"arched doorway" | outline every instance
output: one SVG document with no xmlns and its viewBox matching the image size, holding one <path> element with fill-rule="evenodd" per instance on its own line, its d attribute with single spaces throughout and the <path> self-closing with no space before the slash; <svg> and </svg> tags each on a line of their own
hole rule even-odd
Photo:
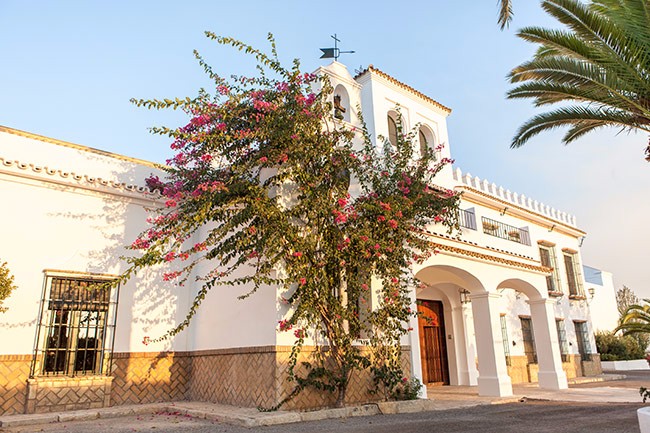
<svg viewBox="0 0 650 433">
<path fill-rule="evenodd" d="M 441 301 L 429 300 L 418 300 L 418 310 L 419 316 L 418 320 L 423 381 L 425 385 L 449 385 L 449 368 L 446 341 L 446 335 L 444 323 L 443 304 Z"/>
</svg>

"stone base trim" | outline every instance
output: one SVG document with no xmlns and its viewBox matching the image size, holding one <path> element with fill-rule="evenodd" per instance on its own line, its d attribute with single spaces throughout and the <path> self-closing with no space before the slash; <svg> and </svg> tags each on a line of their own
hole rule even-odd
<svg viewBox="0 0 650 433">
<path fill-rule="evenodd" d="M 27 396 L 25 413 L 41 413 L 102 408 L 110 405 L 112 377 L 104 376 L 80 377 L 43 377 L 31 378 L 27 380 Z"/>
<path fill-rule="evenodd" d="M 0 414 L 8 415 L 25 413 L 25 409 L 27 393 L 27 379 L 29 378 L 32 355 L 0 355 Z"/>
</svg>

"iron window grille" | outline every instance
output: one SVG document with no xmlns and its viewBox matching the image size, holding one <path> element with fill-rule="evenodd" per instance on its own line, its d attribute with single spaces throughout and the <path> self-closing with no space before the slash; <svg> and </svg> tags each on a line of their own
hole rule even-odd
<svg viewBox="0 0 650 433">
<path fill-rule="evenodd" d="M 563 319 L 556 319 L 556 325 L 558 337 L 558 341 L 560 349 L 561 357 L 562 362 L 569 362 L 569 355 L 568 344 L 566 336 L 566 331 L 564 321 Z"/>
<path fill-rule="evenodd" d="M 473 230 L 477 230 L 475 213 L 473 208 L 465 210 L 459 209 L 459 226 L 466 228 Z"/>
<path fill-rule="evenodd" d="M 537 364 L 537 356 L 535 347 L 535 343 L 531 319 L 526 317 L 521 317 L 522 334 L 524 347 L 524 351 L 527 359 L 528 364 Z"/>
<path fill-rule="evenodd" d="M 511 366 L 511 358 L 509 346 L 509 340 L 507 328 L 507 321 L 505 315 L 501 315 L 500 320 L 504 354 L 507 366 Z"/>
<path fill-rule="evenodd" d="M 94 276 L 82 276 L 56 275 L 46 273 L 39 313 L 39 321 L 30 376 L 61 376 L 102 375 L 108 372 L 111 359 L 115 332 L 116 315 L 119 287 L 112 287 L 110 278 Z"/>
<path fill-rule="evenodd" d="M 577 253 L 568 251 L 564 251 L 564 260 L 569 291 L 569 297 L 573 299 L 585 299 L 582 274 L 581 272 Z"/>
<path fill-rule="evenodd" d="M 486 217 L 482 217 L 482 227 L 484 233 L 493 236 L 511 241 L 530 246 L 531 244 L 528 228 L 520 228 L 503 223 Z"/>
<path fill-rule="evenodd" d="M 580 355 L 583 362 L 592 361 L 591 347 L 588 330 L 587 322 L 581 321 L 574 321 L 575 330 L 576 334 L 577 342 Z"/>
<path fill-rule="evenodd" d="M 557 268 L 557 261 L 555 252 L 555 248 L 540 245 L 539 247 L 541 264 L 552 269 L 552 274 L 546 277 L 547 289 L 550 296 L 562 296 L 563 294 L 560 286 L 559 275 Z"/>
</svg>

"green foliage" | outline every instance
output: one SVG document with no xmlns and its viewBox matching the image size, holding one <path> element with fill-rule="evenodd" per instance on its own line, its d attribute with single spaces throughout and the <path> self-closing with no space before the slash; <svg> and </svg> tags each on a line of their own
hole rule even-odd
<svg viewBox="0 0 650 433">
<path fill-rule="evenodd" d="M 619 321 L 619 325 L 614 332 L 623 331 L 624 335 L 643 334 L 650 334 L 650 300 L 646 299 L 643 299 L 644 305 L 634 304 L 636 305 L 630 305 L 624 312 Z"/>
<path fill-rule="evenodd" d="M 564 126 L 570 127 L 562 141 L 567 144 L 596 129 L 608 126 L 618 127 L 622 130 L 637 130 L 650 131 L 650 50 L 650 4 L 645 0 L 593 0 L 585 4 L 579 0 L 544 0 L 541 4 L 546 12 L 568 28 L 564 30 L 555 30 L 536 27 L 522 28 L 518 34 L 522 39 L 539 45 L 537 52 L 532 59 L 513 69 L 509 77 L 513 83 L 523 83 L 508 92 L 508 98 L 533 98 L 536 106 L 561 103 L 562 107 L 535 116 L 523 124 L 515 134 L 511 147 L 519 147 L 540 132 Z M 650 145 L 646 151 L 650 159 Z"/>
<path fill-rule="evenodd" d="M 334 118 L 331 87 L 328 78 L 302 73 L 297 59 L 288 70 L 279 63 L 273 38 L 269 55 L 233 39 L 206 33 L 209 38 L 254 56 L 258 63 L 259 76 L 222 78 L 196 53 L 198 61 L 214 82 L 214 96 L 202 89 L 197 97 L 133 102 L 143 107 L 182 109 L 191 119 L 183 128 L 153 128 L 153 132 L 171 137 L 176 155 L 168 161 L 167 179 L 149 178 L 148 185 L 164 194 L 166 207 L 130 247 L 142 254 L 132 257 L 123 281 L 142 268 L 172 262 L 179 270 L 168 272 L 162 278 L 183 285 L 190 276 L 202 285 L 185 320 L 162 338 L 172 337 L 187 326 L 208 292 L 222 286 L 241 285 L 249 290 L 242 299 L 262 290 L 281 290 L 287 318 L 279 323 L 279 332 L 293 332 L 297 340 L 291 353 L 289 373 L 295 388 L 289 399 L 306 387 L 337 393 L 337 406 L 343 405 L 352 371 L 368 368 L 373 363 L 389 365 L 411 316 L 409 290 L 416 283 L 409 271 L 411 263 L 424 261 L 433 252 L 424 228 L 434 221 L 452 228 L 457 227 L 458 197 L 454 192 L 434 187 L 434 177 L 449 160 L 434 161 L 433 153 L 416 157 L 417 130 L 404 131 L 398 117 L 398 142 L 376 146 L 364 126 L 352 128 Z M 320 347 L 308 362 L 301 362 L 300 352 L 306 340 Z M 355 342 L 363 334 L 371 343 L 370 354 L 362 354 Z M 378 299 L 370 309 L 371 293 Z"/>
<path fill-rule="evenodd" d="M 643 400 L 643 403 L 647 403 L 646 402 L 650 397 L 650 390 L 644 387 L 640 387 L 639 392 Z"/>
<path fill-rule="evenodd" d="M 423 385 L 417 378 L 413 377 L 405 381 L 403 379 L 401 386 L 396 388 L 395 392 L 393 394 L 393 398 L 396 400 L 414 400 L 418 398 L 419 393 L 423 386 Z"/>
<path fill-rule="evenodd" d="M 601 356 L 601 360 L 606 361 L 616 361 L 641 359 L 645 358 L 645 350 L 647 346 L 647 338 L 645 338 L 645 344 L 632 336 L 619 336 L 609 332 L 600 332 L 595 334 L 597 349 Z"/>
<path fill-rule="evenodd" d="M 6 262 L 2 262 L 0 265 L 0 312 L 4 312 L 7 310 L 2 305 L 3 301 L 10 296 L 11 292 L 16 289 L 14 282 L 14 278 L 11 274 Z"/>
<path fill-rule="evenodd" d="M 634 292 L 634 291 L 626 286 L 623 286 L 622 288 L 616 291 L 616 299 L 617 307 L 620 317 L 624 316 L 628 308 L 632 305 L 639 304 L 639 299 Z"/>
</svg>

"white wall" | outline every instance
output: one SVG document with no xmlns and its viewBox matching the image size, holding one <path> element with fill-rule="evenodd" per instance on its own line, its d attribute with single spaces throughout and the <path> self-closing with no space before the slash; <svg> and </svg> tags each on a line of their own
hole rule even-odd
<svg viewBox="0 0 650 433">
<path fill-rule="evenodd" d="M 39 305 L 43 290 L 45 269 L 52 269 L 93 274 L 120 274 L 128 268 L 122 257 L 138 253 L 126 249 L 147 226 L 146 218 L 157 205 L 153 194 L 98 182 L 95 178 L 116 182 L 134 183 L 142 188 L 144 178 L 151 173 L 164 174 L 153 167 L 84 150 L 0 132 L 0 163 L 0 193 L 6 206 L 0 214 L 0 222 L 4 230 L 0 251 L 0 260 L 7 261 L 18 288 L 4 303 L 9 310 L 0 316 L 0 354 L 32 354 L 35 339 Z M 140 352 L 164 350 L 194 350 L 275 344 L 275 328 L 277 324 L 274 288 L 268 288 L 244 301 L 235 299 L 243 289 L 219 288 L 208 295 L 199 314 L 190 328 L 170 340 L 144 345 L 142 339 L 160 337 L 185 318 L 197 289 L 191 281 L 184 287 L 162 280 L 163 267 L 140 272 L 120 288 L 115 345 L 115 352 Z M 76 178 L 66 174 L 70 172 L 78 174 Z M 44 166 L 51 171 L 40 170 Z"/>
</svg>

